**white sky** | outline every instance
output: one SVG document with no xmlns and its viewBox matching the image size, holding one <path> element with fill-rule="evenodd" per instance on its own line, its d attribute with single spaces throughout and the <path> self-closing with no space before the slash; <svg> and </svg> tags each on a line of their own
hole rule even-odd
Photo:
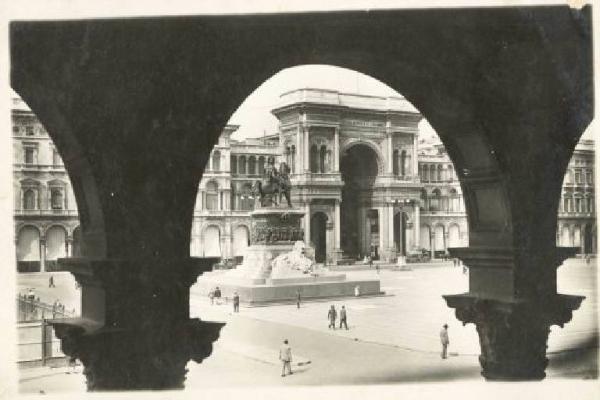
<svg viewBox="0 0 600 400">
<path fill-rule="evenodd" d="M 380 81 L 361 73 L 343 68 L 325 65 L 305 65 L 282 70 L 263 83 L 244 101 L 230 119 L 229 123 L 240 125 L 239 130 L 232 136 L 237 139 L 252 137 L 261 137 L 263 133 L 272 134 L 277 132 L 277 120 L 270 112 L 279 102 L 279 96 L 288 91 L 301 88 L 313 88 L 335 90 L 342 92 L 383 96 L 398 96 L 397 92 Z M 420 125 L 423 133 L 429 135 L 436 134 L 426 121 Z"/>
<path fill-rule="evenodd" d="M 383 96 L 397 96 L 399 93 L 380 81 L 369 76 L 349 69 L 326 65 L 305 65 L 282 70 L 270 78 L 257 88 L 240 106 L 232 116 L 229 123 L 239 125 L 239 129 L 233 134 L 233 138 L 240 140 L 244 138 L 257 137 L 276 133 L 278 129 L 277 119 L 270 112 L 279 102 L 280 95 L 291 90 L 302 88 L 313 88 L 335 90 L 342 92 Z M 436 133 L 424 118 L 419 125 L 420 137 L 424 138 L 437 137 Z M 592 139 L 592 124 L 583 134 L 582 139 Z"/>
</svg>

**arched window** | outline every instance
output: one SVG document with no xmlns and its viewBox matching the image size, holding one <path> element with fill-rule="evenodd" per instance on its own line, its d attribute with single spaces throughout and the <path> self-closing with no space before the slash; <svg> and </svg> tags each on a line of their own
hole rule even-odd
<svg viewBox="0 0 600 400">
<path fill-rule="evenodd" d="M 212 159 L 212 170 L 215 171 L 220 171 L 220 163 L 221 155 L 220 151 L 216 150 L 213 152 Z"/>
<path fill-rule="evenodd" d="M 265 158 L 264 156 L 260 156 L 258 159 L 258 174 L 262 176 L 263 174 L 264 176 L 265 166 Z"/>
<path fill-rule="evenodd" d="M 238 164 L 237 166 L 238 159 L 237 161 L 237 156 L 233 155 L 231 155 L 230 160 L 230 170 L 232 174 L 237 174 L 238 170 Z"/>
<path fill-rule="evenodd" d="M 33 189 L 28 189 L 24 191 L 23 200 L 23 208 L 26 210 L 32 210 L 37 209 L 36 200 L 36 191 Z"/>
<path fill-rule="evenodd" d="M 430 182 L 434 182 L 436 179 L 436 172 L 435 165 L 431 164 L 430 166 L 429 164 L 429 180 Z"/>
<path fill-rule="evenodd" d="M 406 150 L 402 150 L 400 157 L 400 174 L 401 176 L 405 176 L 406 174 L 406 161 L 407 155 Z"/>
<path fill-rule="evenodd" d="M 326 154 L 327 150 L 325 145 L 322 145 L 320 149 L 319 158 L 319 171 L 322 173 L 326 172 Z"/>
<path fill-rule="evenodd" d="M 246 157 L 242 155 L 242 156 L 239 157 L 238 173 L 241 174 L 246 174 Z"/>
<path fill-rule="evenodd" d="M 437 167 L 437 181 L 442 181 L 443 168 L 441 164 L 440 163 Z"/>
<path fill-rule="evenodd" d="M 587 201 L 587 211 L 588 213 L 592 213 L 594 211 L 594 207 L 593 196 L 592 198 L 591 196 L 586 199 Z"/>
<path fill-rule="evenodd" d="M 459 210 L 459 198 L 456 189 L 452 188 L 449 191 L 449 211 L 454 212 L 460 211 Z"/>
<path fill-rule="evenodd" d="M 218 210 L 218 186 L 216 182 L 212 181 L 207 183 L 206 188 L 206 194 L 205 196 L 206 200 L 205 202 L 207 210 Z"/>
<path fill-rule="evenodd" d="M 319 172 L 319 150 L 317 146 L 316 145 L 312 145 L 310 151 L 310 172 L 315 173 Z"/>
<path fill-rule="evenodd" d="M 582 199 L 579 197 L 575 197 L 575 209 L 574 211 L 578 213 L 582 212 Z"/>
<path fill-rule="evenodd" d="M 248 174 L 253 175 L 257 174 L 256 173 L 256 160 L 255 156 L 250 156 L 248 162 Z"/>
<path fill-rule="evenodd" d="M 428 182 L 429 180 L 429 169 L 427 164 L 423 164 L 421 165 L 422 173 L 421 180 L 424 182 Z"/>
<path fill-rule="evenodd" d="M 399 164 L 398 166 L 399 161 L 398 159 L 399 155 L 398 154 L 399 152 L 396 148 L 393 152 L 392 164 L 393 174 L 396 176 L 400 175 L 399 174 Z"/>
<path fill-rule="evenodd" d="M 448 179 L 449 181 L 453 181 L 454 179 L 454 169 L 452 165 L 448 165 Z"/>
<path fill-rule="evenodd" d="M 60 210 L 64 208 L 64 199 L 62 190 L 58 188 L 53 188 L 55 189 L 51 189 L 51 208 L 54 210 Z"/>
</svg>

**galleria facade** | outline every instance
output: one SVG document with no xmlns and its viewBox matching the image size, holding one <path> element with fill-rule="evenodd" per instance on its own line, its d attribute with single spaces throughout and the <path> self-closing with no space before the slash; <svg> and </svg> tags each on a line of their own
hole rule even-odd
<svg viewBox="0 0 600 400">
<path fill-rule="evenodd" d="M 272 156 L 278 164 L 285 161 L 291 168 L 292 204 L 305 212 L 303 223 L 306 243 L 314 247 L 316 262 L 337 263 L 372 254 L 376 259 L 392 262 L 399 256 L 418 249 L 426 249 L 435 257 L 442 257 L 448 247 L 468 246 L 468 224 L 460 185 L 452 163 L 439 140 L 419 138 L 419 123 L 423 116 L 403 97 L 379 97 L 316 89 L 298 89 L 281 95 L 279 105 L 271 111 L 279 121 L 278 134 L 236 141 L 232 136 L 239 126 L 226 126 L 213 150 L 199 187 L 192 229 L 190 255 L 201 257 L 215 256 L 239 261 L 250 241 L 250 213 L 258 203 L 251 186 L 262 177 L 267 159 Z M 28 107 L 18 98 L 14 98 L 12 111 L 14 168 L 15 239 L 19 271 L 53 270 L 57 258 L 79 255 L 79 217 L 70 182 L 59 155 L 44 128 Z M 583 139 L 577 146 L 563 184 L 563 197 L 559 211 L 558 245 L 579 247 L 579 254 L 596 253 L 596 226 L 594 196 L 594 142 Z"/>
</svg>

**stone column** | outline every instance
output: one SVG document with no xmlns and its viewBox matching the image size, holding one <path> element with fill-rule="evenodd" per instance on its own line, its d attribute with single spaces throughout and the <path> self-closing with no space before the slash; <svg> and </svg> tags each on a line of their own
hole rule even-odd
<svg viewBox="0 0 600 400">
<path fill-rule="evenodd" d="M 415 248 L 421 247 L 420 246 L 420 213 L 419 202 L 415 200 L 414 209 L 414 217 L 413 222 L 415 236 L 414 234 L 414 244 Z"/>
<path fill-rule="evenodd" d="M 304 169 L 303 164 L 303 159 L 304 155 L 303 148 L 303 133 L 302 128 L 300 125 L 297 127 L 296 138 L 296 154 L 295 159 L 296 163 L 295 168 L 295 173 L 302 173 Z"/>
<path fill-rule="evenodd" d="M 304 156 L 304 172 L 307 172 L 306 173 L 310 172 L 310 153 L 309 134 L 309 130 L 308 126 L 303 128 L 304 134 L 304 138 L 303 136 L 304 142 L 303 148 Z"/>
<path fill-rule="evenodd" d="M 39 241 L 40 247 L 40 272 L 45 272 L 46 270 L 46 244 L 45 237 L 44 239 L 40 239 L 40 243 Z"/>
<path fill-rule="evenodd" d="M 413 169 L 413 181 L 419 180 L 418 179 L 419 174 L 418 163 L 418 134 L 415 134 L 413 137 L 412 161 Z"/>
<path fill-rule="evenodd" d="M 67 257 L 71 257 L 72 255 L 72 238 L 67 238 L 66 243 L 65 241 L 66 251 L 66 255 Z"/>
<path fill-rule="evenodd" d="M 379 236 L 379 253 L 380 259 L 384 259 L 387 252 L 388 243 L 386 239 L 386 229 L 389 223 L 389 218 L 386 222 L 387 211 L 385 206 L 379 206 L 378 209 Z"/>
<path fill-rule="evenodd" d="M 392 133 L 388 131 L 386 140 L 387 154 L 386 167 L 386 171 L 389 175 L 393 173 L 393 144 Z"/>
<path fill-rule="evenodd" d="M 312 246 L 311 243 L 310 221 L 311 216 L 310 213 L 310 204 L 307 202 L 304 207 L 305 212 L 304 219 L 304 232 L 305 244 L 308 246 Z"/>
<path fill-rule="evenodd" d="M 80 319 L 57 320 L 52 322 L 57 337 L 61 340 L 63 352 L 68 356 L 80 359 L 84 366 L 88 391 L 106 390 L 183 388 L 187 363 L 191 360 L 200 362 L 212 353 L 212 344 L 218 337 L 224 323 L 213 323 L 189 318 L 189 289 L 199 274 L 210 269 L 216 259 L 158 259 L 150 257 L 136 260 L 109 259 L 101 260 L 75 259 L 60 259 L 61 265 L 71 271 L 82 288 L 82 295 L 87 301 L 82 302 L 82 315 Z"/>
<path fill-rule="evenodd" d="M 470 293 L 443 296 L 449 307 L 456 309 L 456 317 L 465 324 L 475 323 L 480 340 L 481 352 L 479 359 L 482 369 L 482 375 L 489 380 L 536 380 L 543 379 L 548 361 L 546 357 L 547 341 L 551 325 L 562 326 L 572 318 L 572 312 L 580 307 L 583 296 L 562 295 L 556 293 L 556 268 L 568 257 L 574 255 L 574 250 L 566 248 L 557 248 L 553 255 L 544 255 L 531 259 L 530 270 L 515 278 L 514 269 L 518 263 L 518 250 L 509 248 L 484 248 L 471 247 L 450 249 L 451 256 L 460 258 L 470 269 Z M 542 284 L 533 288 L 528 286 L 529 279 L 548 284 Z M 496 272 L 493 277 L 488 276 L 491 267 Z"/>
<path fill-rule="evenodd" d="M 335 242 L 335 246 L 334 246 L 336 250 L 341 248 L 341 228 L 340 223 L 341 225 L 340 212 L 340 202 L 339 200 L 335 200 L 334 209 L 334 216 Z"/>
<path fill-rule="evenodd" d="M 395 257 L 396 250 L 401 252 L 401 249 L 396 249 L 395 245 L 394 224 L 394 204 L 388 204 L 386 208 L 387 208 L 387 212 L 388 216 L 387 220 L 388 222 L 388 246 L 390 255 L 390 259 L 391 258 Z M 401 229 L 400 232 L 401 235 Z"/>
<path fill-rule="evenodd" d="M 333 150 L 334 155 L 334 159 L 333 172 L 337 173 L 338 171 L 339 173 L 340 152 L 339 141 L 339 127 L 336 127 L 334 133 L 334 152 Z"/>
</svg>

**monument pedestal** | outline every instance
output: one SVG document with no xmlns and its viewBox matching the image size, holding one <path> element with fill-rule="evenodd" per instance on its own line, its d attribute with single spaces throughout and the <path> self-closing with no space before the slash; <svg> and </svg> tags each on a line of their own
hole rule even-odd
<svg viewBox="0 0 600 400">
<path fill-rule="evenodd" d="M 304 214 L 302 210 L 270 207 L 258 209 L 252 213 L 251 244 L 246 251 L 242 264 L 236 269 L 225 272 L 217 271 L 203 275 L 195 286 L 195 290 L 206 296 L 213 288 L 218 286 L 223 296 L 232 297 L 237 292 L 242 303 L 253 304 L 294 300 L 299 290 L 303 299 L 312 298 L 323 298 L 345 296 L 352 296 L 357 285 L 362 295 L 372 295 L 381 294 L 379 279 L 354 281 L 348 280 L 345 274 L 332 272 L 324 268 L 315 268 L 314 261 L 305 255 L 303 242 L 304 234 L 300 221 Z"/>
</svg>

